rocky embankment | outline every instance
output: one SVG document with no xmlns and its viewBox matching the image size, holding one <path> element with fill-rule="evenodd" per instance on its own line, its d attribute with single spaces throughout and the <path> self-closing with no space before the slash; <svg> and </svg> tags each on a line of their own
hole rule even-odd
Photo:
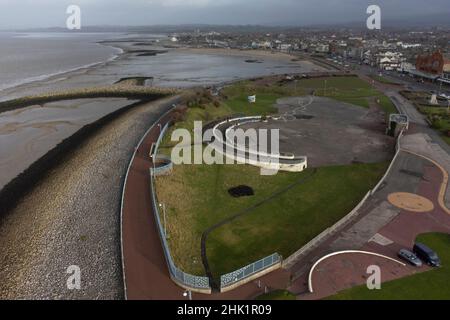
<svg viewBox="0 0 450 320">
<path fill-rule="evenodd" d="M 10 212 L 2 212 L 0 226 L 0 241 L 2 248 L 0 252 L 0 299 L 120 299 L 124 297 L 123 290 L 120 243 L 120 210 L 122 187 L 126 170 L 135 147 L 147 129 L 173 102 L 173 97 L 154 102 L 146 103 L 131 109 L 97 130 L 65 157 L 63 161 L 48 172 Z M 70 265 L 78 265 L 81 270 L 81 290 L 68 290 L 66 283 L 70 275 L 65 272 Z"/>
</svg>

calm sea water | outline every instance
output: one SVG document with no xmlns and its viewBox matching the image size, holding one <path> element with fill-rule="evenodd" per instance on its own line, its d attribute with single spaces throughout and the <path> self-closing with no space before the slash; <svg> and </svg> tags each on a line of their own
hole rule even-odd
<svg viewBox="0 0 450 320">
<path fill-rule="evenodd" d="M 51 76 L 84 67 L 94 65 L 109 59 L 113 59 L 116 55 L 120 53 L 120 49 L 104 46 L 96 43 L 97 41 L 113 37 L 115 35 L 109 34 L 74 34 L 52 33 L 32 33 L 28 34 L 10 33 L 0 33 L 0 90 L 26 83 L 45 79 Z"/>
</svg>

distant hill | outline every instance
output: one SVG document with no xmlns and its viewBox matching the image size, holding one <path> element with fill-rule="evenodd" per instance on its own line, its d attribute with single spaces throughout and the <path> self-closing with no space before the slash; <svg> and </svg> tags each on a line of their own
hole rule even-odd
<svg viewBox="0 0 450 320">
<path fill-rule="evenodd" d="M 365 17 L 362 17 L 360 21 L 356 20 L 346 22 L 324 23 L 303 23 L 299 20 L 293 21 L 269 22 L 263 25 L 220 25 L 198 24 L 168 25 L 128 26 L 87 26 L 78 32 L 100 32 L 149 33 L 174 33 L 186 31 L 193 31 L 199 29 L 203 31 L 208 30 L 213 30 L 225 32 L 272 32 L 295 28 L 318 28 L 322 29 L 337 28 L 345 28 L 364 29 L 366 25 Z M 430 28 L 435 27 L 450 28 L 450 17 L 448 13 L 438 13 L 440 14 L 425 15 L 407 16 L 396 18 L 382 18 L 382 27 L 387 28 Z M 53 28 L 45 28 L 31 29 L 11 30 L 9 31 L 34 32 L 72 32 L 64 28 L 57 27 Z"/>
</svg>

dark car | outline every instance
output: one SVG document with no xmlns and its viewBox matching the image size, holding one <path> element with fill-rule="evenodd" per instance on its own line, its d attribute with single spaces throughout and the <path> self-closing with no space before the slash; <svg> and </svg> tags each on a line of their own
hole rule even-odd
<svg viewBox="0 0 450 320">
<path fill-rule="evenodd" d="M 429 265 L 433 267 L 439 267 L 440 265 L 440 260 L 437 254 L 431 249 L 425 245 L 421 243 L 416 243 L 414 246 L 413 251 L 419 258 Z"/>
<path fill-rule="evenodd" d="M 402 259 L 408 262 L 412 265 L 417 267 L 421 267 L 422 265 L 422 261 L 412 252 L 408 250 L 404 249 L 403 249 L 399 251 L 398 256 Z"/>
</svg>

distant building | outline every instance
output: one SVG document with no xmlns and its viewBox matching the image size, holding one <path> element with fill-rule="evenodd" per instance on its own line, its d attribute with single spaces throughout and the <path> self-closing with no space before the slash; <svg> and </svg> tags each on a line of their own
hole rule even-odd
<svg viewBox="0 0 450 320">
<path fill-rule="evenodd" d="M 433 53 L 428 55 L 419 55 L 416 60 L 416 70 L 409 72 L 413 75 L 419 77 L 434 81 L 438 80 L 446 84 L 450 84 L 450 59 L 446 58 L 439 50 Z"/>
<path fill-rule="evenodd" d="M 292 50 L 292 45 L 290 44 L 284 43 L 282 43 L 278 45 L 278 49 L 281 51 L 288 51 Z"/>
<path fill-rule="evenodd" d="M 416 60 L 416 69 L 422 72 L 440 76 L 445 72 L 450 72 L 450 60 L 445 58 L 439 50 L 434 53 L 429 55 L 419 55 Z"/>
<path fill-rule="evenodd" d="M 401 71 L 401 65 L 405 60 L 402 53 L 390 51 L 386 51 L 388 52 L 378 53 L 377 58 L 377 63 L 379 68 L 384 70 L 388 70 L 390 71 L 392 70 Z"/>
<path fill-rule="evenodd" d="M 408 73 L 413 70 L 415 70 L 415 65 L 409 62 L 402 62 L 400 66 L 401 72 Z"/>
<path fill-rule="evenodd" d="M 315 48 L 315 52 L 320 53 L 328 53 L 330 52 L 330 48 L 329 44 L 326 44 L 321 43 L 317 44 Z"/>
</svg>

